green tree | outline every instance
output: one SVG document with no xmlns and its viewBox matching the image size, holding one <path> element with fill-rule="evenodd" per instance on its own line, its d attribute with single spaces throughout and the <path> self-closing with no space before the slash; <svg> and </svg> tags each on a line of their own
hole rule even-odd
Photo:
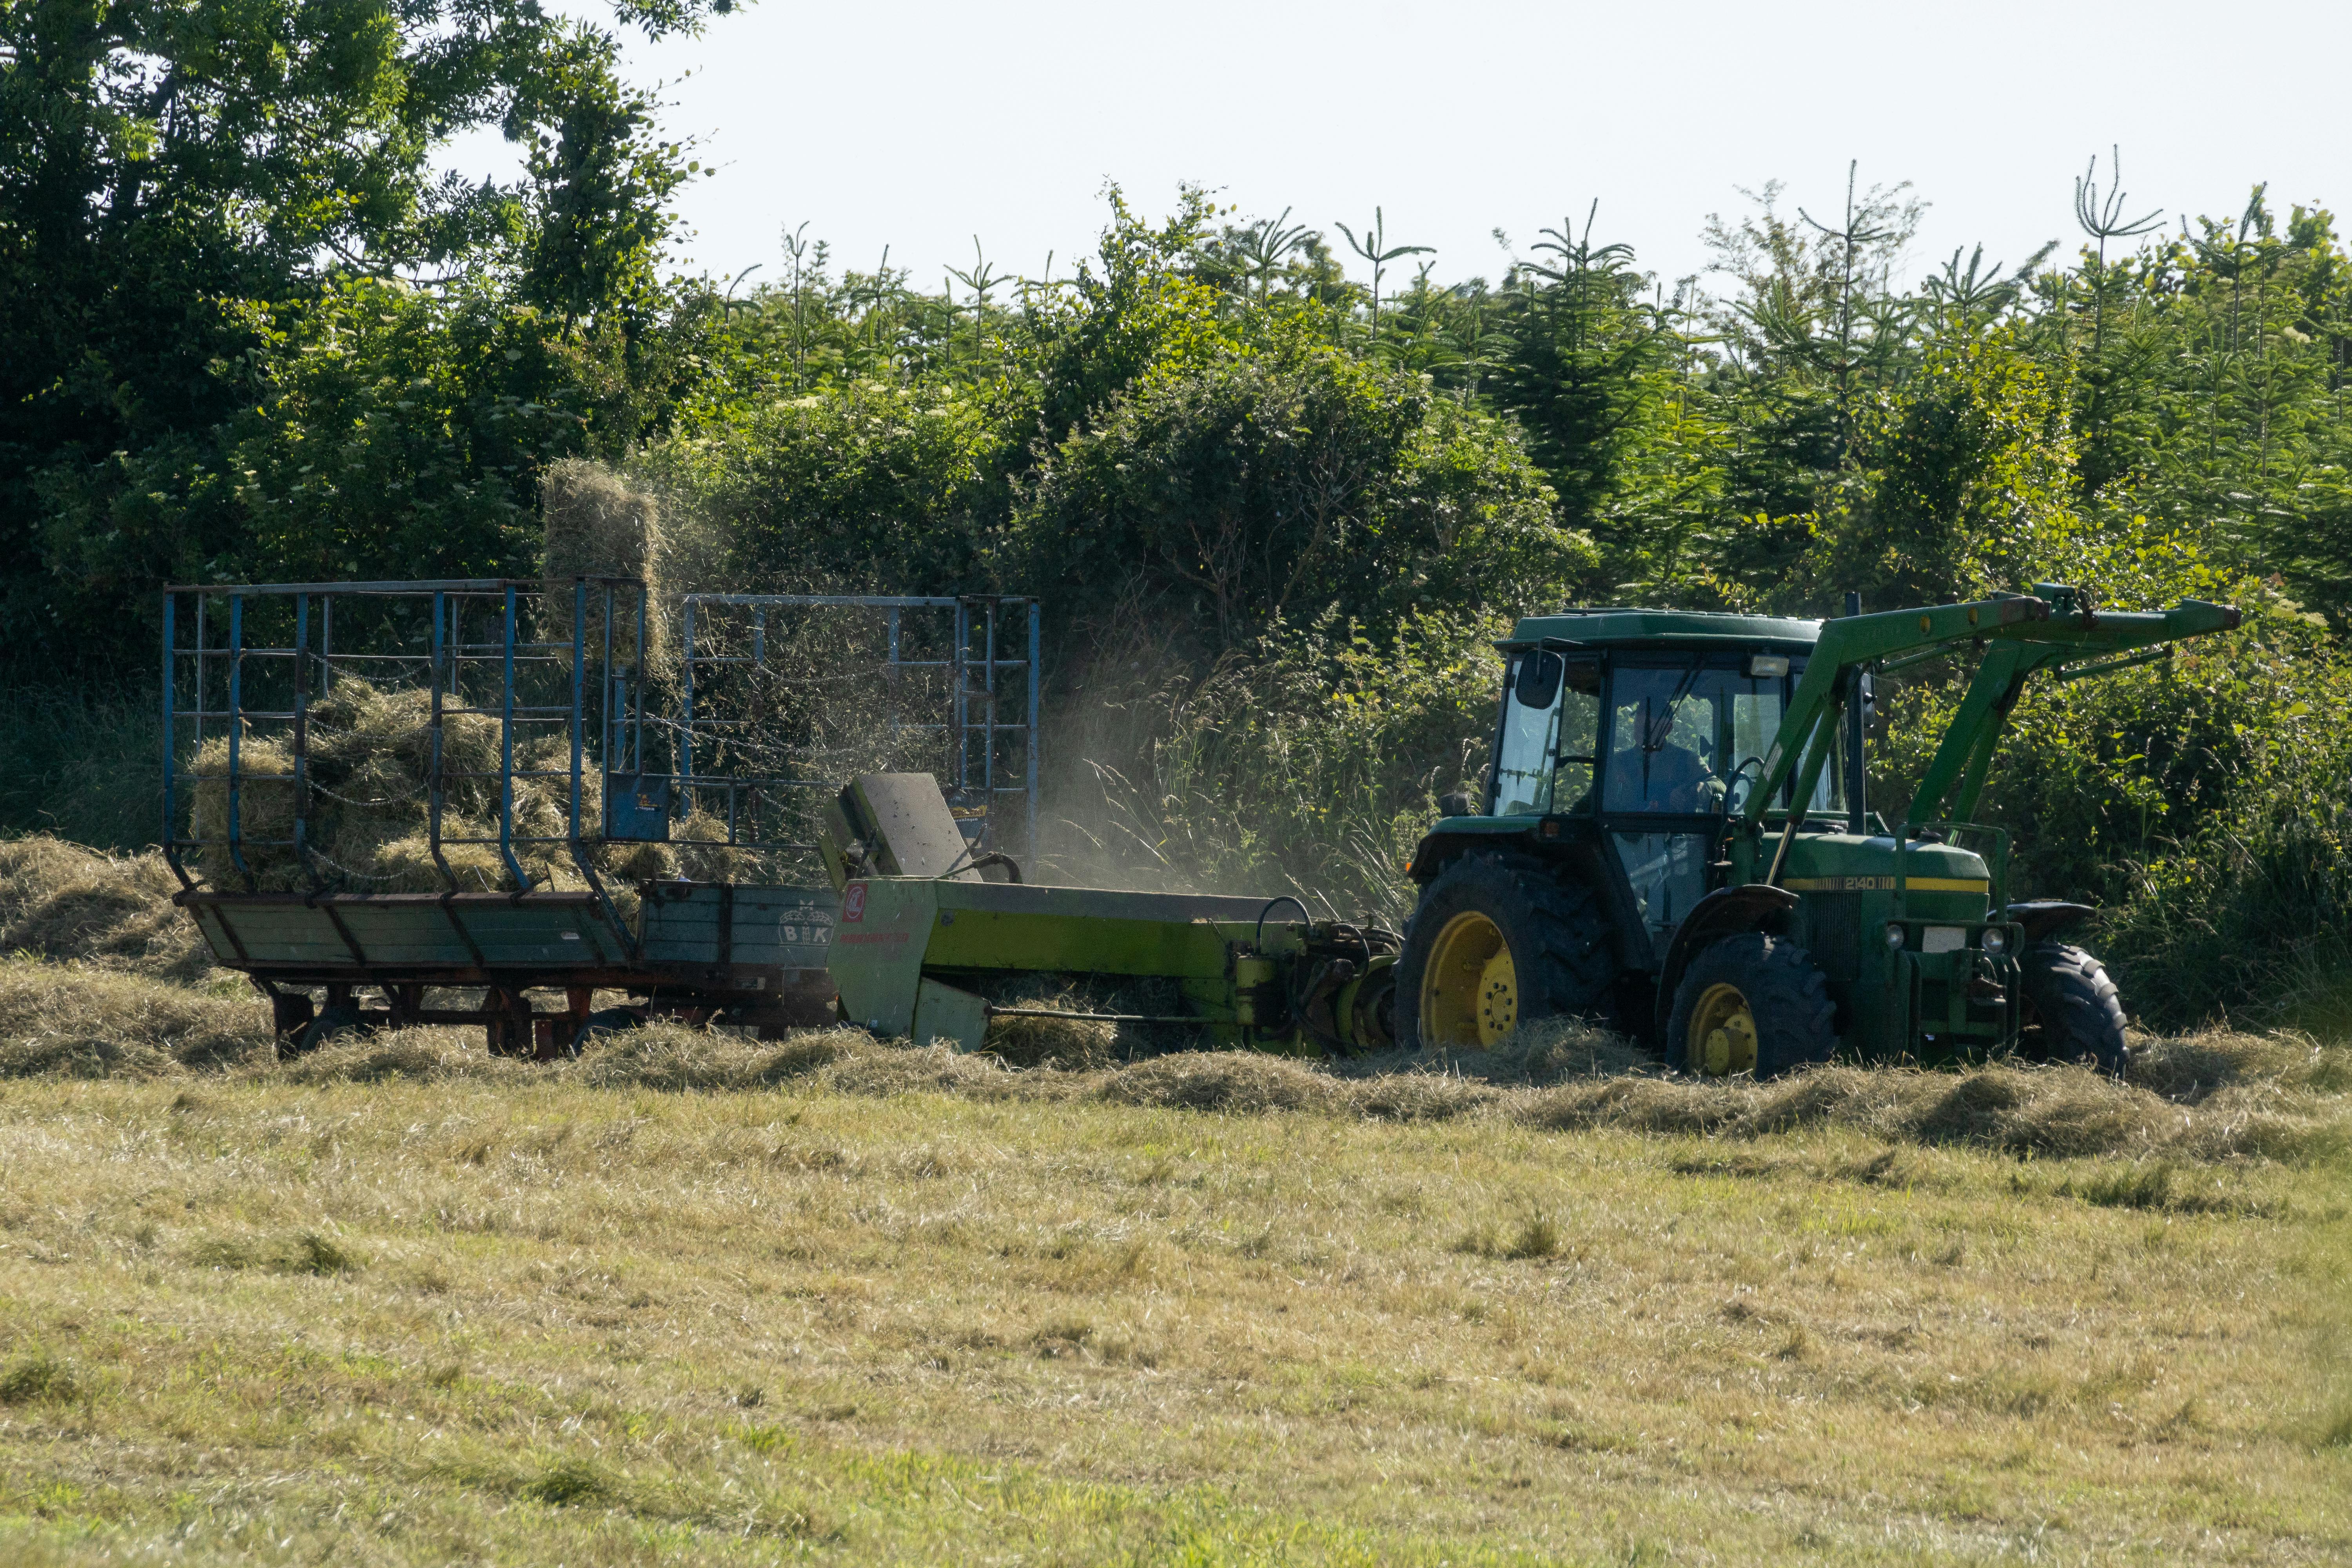
<svg viewBox="0 0 2352 1568">
<path fill-rule="evenodd" d="M 1586 562 L 1583 541 L 1558 527 L 1540 475 L 1493 419 L 1433 395 L 1416 377 L 1371 365 L 1300 333 L 1264 349 L 1234 348 L 1202 363 L 1168 366 L 1116 395 L 1081 428 L 1041 454 L 1037 474 L 1014 523 L 1020 582 L 1103 613 L 1148 616 L 1206 655 L 1237 647 L 1279 620 L 1335 613 L 1374 629 L 1391 626 L 1410 608 L 1482 610 L 1532 605 Z"/>
<path fill-rule="evenodd" d="M 2025 591 L 2055 531 L 2071 521 L 2073 456 L 2063 406 L 2041 366 L 2016 348 L 2008 333 L 1938 343 L 1867 424 L 1864 437 L 1876 461 L 1866 507 L 1843 517 L 1830 541 L 1825 588 L 1859 590 L 1874 606 L 1946 602 L 2002 591 Z"/>
<path fill-rule="evenodd" d="M 649 140 L 643 100 L 614 81 L 612 35 L 551 16 L 527 0 L 426 0 L 395 8 L 376 0 L 0 0 L 0 288 L 17 306 L 0 323 L 0 561 L 20 657 L 131 656 L 139 619 L 122 617 L 166 556 L 235 575 L 268 565 L 240 521 L 235 447 L 275 388 L 301 374 L 267 363 L 282 347 L 341 330 L 299 326 L 291 313 L 345 309 L 332 298 L 349 279 L 475 281 L 512 275 L 563 321 L 591 329 L 652 302 L 645 286 L 662 231 L 657 204 L 680 174 L 678 150 Z M 436 176 L 430 153 L 457 131 L 495 122 L 530 148 L 530 176 L 512 189 Z M 616 15 L 653 35 L 699 25 L 701 0 L 624 0 Z M 608 341 L 582 363 L 608 369 L 619 351 Z"/>
</svg>

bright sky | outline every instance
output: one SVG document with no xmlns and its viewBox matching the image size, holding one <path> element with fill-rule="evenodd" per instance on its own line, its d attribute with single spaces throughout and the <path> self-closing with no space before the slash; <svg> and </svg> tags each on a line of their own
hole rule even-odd
<svg viewBox="0 0 2352 1568">
<path fill-rule="evenodd" d="M 633 80 L 667 83 L 668 130 L 696 138 L 719 173 L 685 194 L 688 269 L 771 281 L 781 271 L 780 229 L 805 222 L 844 264 L 869 270 L 883 252 L 936 289 L 944 265 L 971 266 L 975 233 L 998 270 L 1062 276 L 1103 226 L 1102 186 L 1116 180 L 1144 212 L 1166 212 L 1181 180 L 1202 183 L 1248 218 L 1291 211 L 1340 244 L 1336 221 L 1362 230 L 1383 207 L 1390 242 L 1434 245 L 1437 278 L 1500 273 L 1499 226 L 1525 256 L 1541 230 L 1599 202 L 1598 238 L 1632 242 L 1643 265 L 1669 279 L 1706 265 L 1699 233 L 1708 212 L 1741 210 L 1738 187 L 1784 180 L 1788 203 L 1834 223 L 1849 159 L 1860 159 L 1862 184 L 1908 180 L 1931 206 L 1910 261 L 1914 276 L 1966 245 L 2012 265 L 2053 237 L 2074 248 L 2073 179 L 2118 142 L 2132 213 L 2236 215 L 2254 181 L 2268 180 L 2275 206 L 2328 199 L 2352 207 L 2352 168 L 2335 75 L 2352 39 L 2352 10 L 2326 0 L 2138 1 L 1990 0 L 1966 7 L 1773 0 L 1678 5 L 1460 3 L 1448 6 L 1215 0 L 1165 6 L 891 0 L 830 5 L 762 0 L 688 39 L 628 48 Z M 495 132 L 452 148 L 448 163 L 473 174 L 512 172 Z"/>
</svg>

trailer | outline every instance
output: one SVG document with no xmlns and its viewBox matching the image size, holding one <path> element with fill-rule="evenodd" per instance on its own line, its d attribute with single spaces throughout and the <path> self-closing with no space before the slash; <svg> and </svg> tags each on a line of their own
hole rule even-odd
<svg viewBox="0 0 2352 1568">
<path fill-rule="evenodd" d="M 819 819 L 845 778 L 862 767 L 918 767 L 941 781 L 955 834 L 973 861 L 1031 855 L 1036 839 L 1039 610 L 1029 599 L 700 594 L 658 606 L 635 579 L 583 576 L 562 584 L 512 579 L 175 586 L 164 592 L 163 847 L 187 910 L 220 965 L 244 973 L 270 1000 L 280 1042 L 297 1050 L 366 1025 L 479 1024 L 492 1053 L 545 1058 L 573 1052 L 593 1026 L 662 1016 L 723 1020 L 769 1035 L 836 1016 L 829 959 L 840 898 L 818 866 Z M 626 875 L 656 846 L 681 866 L 665 876 Z M 328 721 L 363 707 L 380 731 L 360 736 Z M 374 830 L 367 863 L 350 847 L 355 820 Z"/>
</svg>

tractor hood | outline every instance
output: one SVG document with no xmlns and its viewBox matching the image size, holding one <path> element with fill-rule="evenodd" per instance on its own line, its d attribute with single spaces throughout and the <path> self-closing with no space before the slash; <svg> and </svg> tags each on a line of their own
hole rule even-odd
<svg viewBox="0 0 2352 1568">
<path fill-rule="evenodd" d="M 1897 842 L 1891 835 L 1801 834 L 1791 844 L 1780 884 L 1803 897 L 1853 892 L 1901 893 L 1907 911 L 1923 919 L 1984 920 L 1990 905 L 1990 874 L 1983 857 L 1955 845 L 1912 840 L 1898 858 Z"/>
</svg>

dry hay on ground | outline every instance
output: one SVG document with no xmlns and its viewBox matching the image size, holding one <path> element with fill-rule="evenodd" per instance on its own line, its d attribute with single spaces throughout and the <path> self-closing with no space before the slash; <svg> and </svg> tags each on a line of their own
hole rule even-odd
<svg viewBox="0 0 2352 1568">
<path fill-rule="evenodd" d="M 0 842 L 0 951 L 192 982 L 212 969 L 212 959 L 191 921 L 170 901 L 180 886 L 159 852 L 117 857 L 43 835 Z"/>
<path fill-rule="evenodd" d="M 2084 1069 L 1993 1064 L 1954 1070 L 1830 1066 L 1769 1083 L 1702 1081 L 1665 1072 L 1632 1046 L 1587 1030 L 1551 1029 L 1498 1052 L 1334 1064 L 1247 1052 L 1177 1052 L 1121 1066 L 1079 1066 L 1047 1056 L 1048 1071 L 1013 1068 L 998 1050 L 964 1056 L 944 1046 L 881 1041 L 850 1026 L 802 1032 L 777 1042 L 665 1023 L 594 1040 L 576 1061 L 541 1067 L 488 1057 L 473 1029 L 394 1030 L 338 1041 L 304 1058 L 277 1058 L 264 1005 L 225 984 L 209 993 L 101 966 L 15 960 L 0 965 L 0 1077 L 145 1077 L 225 1070 L 310 1082 L 491 1077 L 520 1086 L 551 1078 L 614 1089 L 737 1093 L 800 1083 L 823 1091 L 882 1096 L 928 1090 L 982 1100 L 1083 1100 L 1221 1114 L 1290 1113 L 1403 1122 L 1482 1118 L 1547 1130 L 1602 1129 L 1743 1141 L 1822 1126 L 1850 1129 L 1892 1143 L 1969 1147 L 2056 1159 L 2122 1154 L 2206 1161 L 2252 1159 L 2298 1163 L 2337 1157 L 2352 1146 L 2352 1050 L 2288 1037 L 2219 1033 L 2141 1042 L 2133 1082 L 2105 1079 Z"/>
<path fill-rule="evenodd" d="M 187 1075 L 195 1070 L 275 1064 L 269 1013 L 250 993 L 222 987 L 222 994 L 89 965 L 13 960 L 0 963 L 0 1078 L 152 1078 Z"/>
</svg>

